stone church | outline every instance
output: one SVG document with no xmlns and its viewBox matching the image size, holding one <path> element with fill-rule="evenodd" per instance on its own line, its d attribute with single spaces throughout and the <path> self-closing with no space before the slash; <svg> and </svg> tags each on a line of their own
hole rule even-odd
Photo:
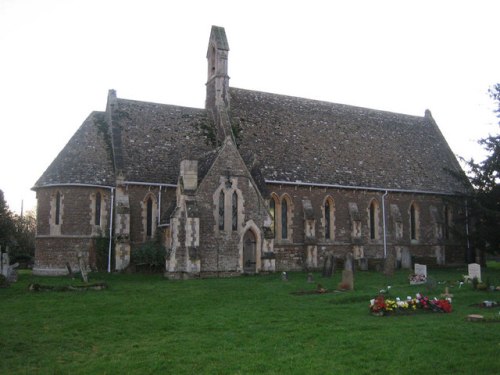
<svg viewBox="0 0 500 375">
<path fill-rule="evenodd" d="M 165 275 L 172 278 L 215 276 L 321 269 L 326 258 L 341 260 L 348 256 L 369 268 L 376 268 L 389 256 L 397 261 L 403 253 L 428 264 L 464 263 L 465 246 L 459 232 L 464 230 L 457 220 L 465 212 L 460 199 L 469 189 L 455 175 L 463 172 L 429 111 L 420 117 L 230 87 L 228 72 L 229 47 L 224 28 L 214 26 L 211 30 L 207 54 L 206 106 L 202 109 L 122 99 L 110 89 L 105 112 L 92 112 L 34 186 L 38 202 L 38 221 L 34 273 L 40 275 L 67 274 L 67 265 L 79 269 L 79 256 L 91 270 L 95 265 L 95 245 L 98 238 L 109 247 L 108 270 L 124 270 L 129 266 L 134 248 L 159 238 L 165 249 Z"/>
</svg>

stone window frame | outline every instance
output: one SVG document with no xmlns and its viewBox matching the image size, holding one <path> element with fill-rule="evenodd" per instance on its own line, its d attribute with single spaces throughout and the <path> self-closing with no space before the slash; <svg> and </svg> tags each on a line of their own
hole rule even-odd
<svg viewBox="0 0 500 375">
<path fill-rule="evenodd" d="M 272 191 L 270 199 L 274 199 L 275 207 L 273 222 L 272 227 L 274 227 L 274 237 L 277 242 L 284 242 L 291 241 L 293 233 L 292 225 L 293 221 L 292 219 L 293 211 L 293 201 L 289 194 L 285 193 L 280 196 L 276 193 Z M 287 202 L 286 203 L 286 224 L 285 231 L 283 228 L 283 214 L 282 210 L 283 206 L 283 201 Z"/>
<path fill-rule="evenodd" d="M 106 206 L 107 196 L 105 192 L 101 189 L 94 191 L 90 195 L 90 223 L 92 230 L 92 236 L 102 235 L 106 229 L 107 221 L 107 210 Z M 97 217 L 98 213 L 98 193 L 100 196 L 100 202 L 99 223 L 96 222 Z"/>
<path fill-rule="evenodd" d="M 380 239 L 380 205 L 377 199 L 374 198 L 370 200 L 368 207 L 368 226 L 369 232 L 368 230 L 369 239 L 373 241 Z"/>
<path fill-rule="evenodd" d="M 326 241 L 331 241 L 335 240 L 335 201 L 331 195 L 327 195 L 324 199 L 322 203 L 321 209 L 322 215 L 322 220 L 323 236 Z M 326 216 L 327 212 L 327 203 L 329 207 L 329 215 L 328 220 Z"/>
<path fill-rule="evenodd" d="M 215 208 L 214 215 L 216 223 L 215 227 L 219 233 L 224 232 L 228 233 L 240 231 L 244 222 L 243 202 L 243 196 L 241 191 L 238 187 L 238 178 L 233 178 L 221 177 L 220 184 L 214 194 L 214 198 Z M 236 193 L 236 210 L 233 206 L 233 200 Z M 222 192 L 224 205 L 221 208 L 221 194 Z M 223 220 L 221 224 L 221 216 Z"/>
<path fill-rule="evenodd" d="M 411 243 L 418 243 L 420 236 L 420 207 L 417 202 L 413 201 L 410 204 L 408 212 L 409 214 L 409 235 Z"/>
<path fill-rule="evenodd" d="M 443 226 L 444 234 L 444 239 L 449 241 L 452 237 L 452 229 L 453 217 L 453 213 L 452 209 L 450 205 L 445 203 L 443 206 L 443 212 L 444 222 Z"/>
<path fill-rule="evenodd" d="M 49 222 L 50 230 L 50 235 L 61 235 L 61 226 L 63 222 L 64 204 L 64 195 L 61 190 L 57 189 L 52 195 L 51 193 L 50 206 Z"/>
<path fill-rule="evenodd" d="M 158 212 L 157 199 L 156 195 L 150 191 L 145 196 L 141 202 L 141 210 L 143 233 L 143 237 L 144 241 L 155 238 L 157 227 L 157 216 Z M 148 202 L 151 201 L 151 211 L 148 217 Z M 148 233 L 149 226 L 147 221 L 150 221 L 150 233 Z"/>
</svg>

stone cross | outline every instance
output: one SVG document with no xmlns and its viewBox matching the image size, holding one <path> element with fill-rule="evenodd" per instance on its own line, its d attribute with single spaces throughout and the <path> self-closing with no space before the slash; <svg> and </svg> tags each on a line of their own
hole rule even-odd
<svg viewBox="0 0 500 375">
<path fill-rule="evenodd" d="M 450 298 L 450 300 L 453 296 L 454 295 L 449 293 L 449 288 L 447 287 L 445 287 L 445 292 L 442 294 L 440 295 L 445 298 Z"/>
</svg>

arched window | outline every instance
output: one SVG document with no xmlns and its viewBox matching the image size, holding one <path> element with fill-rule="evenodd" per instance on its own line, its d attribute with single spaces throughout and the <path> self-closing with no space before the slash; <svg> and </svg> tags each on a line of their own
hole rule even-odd
<svg viewBox="0 0 500 375">
<path fill-rule="evenodd" d="M 95 198 L 95 214 L 94 223 L 96 226 L 100 226 L 101 222 L 101 200 L 102 200 L 100 192 L 97 192 Z"/>
<path fill-rule="evenodd" d="M 444 208 L 444 237 L 445 239 L 449 239 L 450 237 L 450 211 L 448 205 L 445 205 Z"/>
<path fill-rule="evenodd" d="M 283 239 L 287 239 L 288 237 L 288 203 L 286 198 L 283 198 L 281 202 L 281 238 Z"/>
<path fill-rule="evenodd" d="M 55 224 L 58 225 L 60 224 L 61 204 L 61 195 L 59 191 L 56 193 L 55 208 Z"/>
<path fill-rule="evenodd" d="M 232 230 L 234 231 L 238 229 L 238 197 L 236 191 L 234 191 L 232 195 Z"/>
<path fill-rule="evenodd" d="M 370 205 L 370 215 L 369 213 L 370 219 L 370 238 L 373 239 L 375 238 L 375 206 L 373 202 Z"/>
<path fill-rule="evenodd" d="M 334 237 L 334 203 L 330 196 L 325 199 L 323 210 L 324 212 L 324 222 L 323 220 L 324 228 L 324 233 L 325 239 L 333 239 Z"/>
<path fill-rule="evenodd" d="M 150 196 L 147 200 L 146 215 L 146 236 L 150 238 L 153 234 L 153 201 L 151 197 Z"/>
<path fill-rule="evenodd" d="M 224 216 L 225 212 L 224 208 L 225 204 L 225 195 L 223 190 L 221 190 L 219 196 L 219 201 L 218 214 L 219 220 L 218 224 L 219 230 L 224 230 Z"/>
<path fill-rule="evenodd" d="M 270 204 L 270 214 L 272 222 L 271 225 L 271 229 L 275 238 L 276 234 L 276 202 L 274 198 L 275 197 L 271 197 Z"/>
<path fill-rule="evenodd" d="M 369 208 L 369 217 L 370 235 L 370 239 L 376 239 L 378 234 L 378 206 L 376 201 L 372 199 L 372 201 Z"/>
<path fill-rule="evenodd" d="M 413 240 L 417 240 L 418 232 L 418 210 L 415 204 L 416 203 L 412 203 L 410 207 L 410 239 Z"/>
</svg>

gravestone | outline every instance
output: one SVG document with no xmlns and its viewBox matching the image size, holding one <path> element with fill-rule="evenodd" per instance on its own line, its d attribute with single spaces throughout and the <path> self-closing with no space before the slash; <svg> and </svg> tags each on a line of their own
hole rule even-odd
<svg viewBox="0 0 500 375">
<path fill-rule="evenodd" d="M 353 272 L 354 271 L 346 269 L 342 271 L 342 280 L 339 286 L 339 289 L 348 290 L 353 290 L 354 288 L 354 277 Z"/>
<path fill-rule="evenodd" d="M 324 277 L 330 277 L 333 275 L 334 269 L 334 259 L 332 254 L 328 254 L 327 256 L 326 254 L 324 261 L 324 265 L 322 275 Z"/>
<path fill-rule="evenodd" d="M 287 272 L 282 272 L 282 273 L 281 277 L 282 281 L 288 281 L 288 276 Z"/>
<path fill-rule="evenodd" d="M 473 280 L 475 277 L 480 283 L 481 279 L 481 269 L 479 264 L 476 263 L 472 263 L 468 265 L 468 276 L 470 280 Z"/>
<path fill-rule="evenodd" d="M 307 282 L 309 283 L 313 283 L 314 281 L 314 279 L 312 273 L 308 273 L 307 278 Z"/>
<path fill-rule="evenodd" d="M 344 269 L 347 270 L 354 271 L 353 259 L 353 255 L 351 253 L 347 253 L 344 265 Z"/>
<path fill-rule="evenodd" d="M 86 269 L 86 266 L 82 255 L 80 252 L 77 254 L 82 280 L 86 283 L 88 283 L 88 277 Z"/>
<path fill-rule="evenodd" d="M 410 284 L 413 285 L 423 284 L 427 282 L 427 266 L 421 264 L 415 263 L 414 268 L 414 275 L 411 275 L 410 280 Z"/>
<path fill-rule="evenodd" d="M 358 260 L 359 268 L 362 271 L 368 271 L 368 259 L 366 258 L 361 258 Z"/>
<path fill-rule="evenodd" d="M 404 269 L 410 269 L 412 268 L 411 255 L 409 250 L 407 247 L 403 247 L 401 250 L 401 268 Z"/>
<path fill-rule="evenodd" d="M 420 264 L 416 263 L 414 267 L 414 273 L 417 275 L 421 275 L 427 277 L 427 266 L 425 265 Z"/>
<path fill-rule="evenodd" d="M 392 251 L 389 251 L 384 261 L 384 270 L 383 272 L 385 276 L 391 276 L 394 274 L 396 262 L 395 256 Z"/>
</svg>

